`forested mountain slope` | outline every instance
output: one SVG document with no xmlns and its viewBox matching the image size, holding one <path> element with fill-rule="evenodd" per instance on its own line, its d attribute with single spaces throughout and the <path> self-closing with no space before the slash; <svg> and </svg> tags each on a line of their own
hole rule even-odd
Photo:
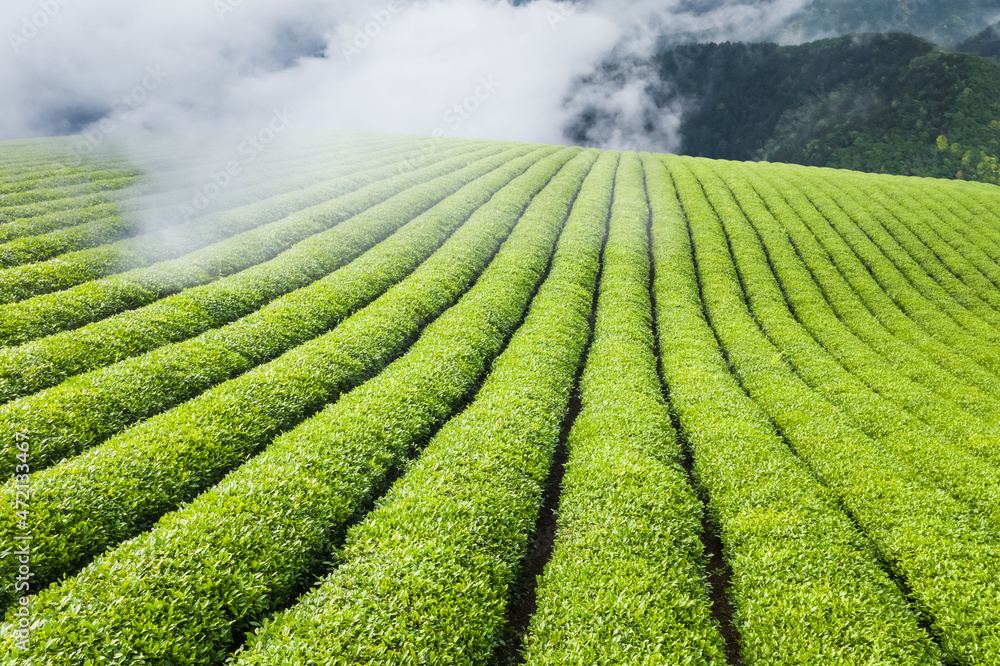
<svg viewBox="0 0 1000 666">
<path fill-rule="evenodd" d="M 904 33 L 851 35 L 792 46 L 732 43 L 687 45 L 661 51 L 641 67 L 632 59 L 610 59 L 599 71 L 580 81 L 572 96 L 580 96 L 589 89 L 625 86 L 632 71 L 654 72 L 645 82 L 645 93 L 659 113 L 671 113 L 680 105 L 682 153 L 723 159 L 780 161 L 896 174 L 956 178 L 996 183 L 1000 178 L 996 161 L 1000 153 L 1000 64 L 976 55 L 944 52 L 930 42 Z M 616 123 L 605 107 L 596 106 L 582 110 L 567 127 L 568 136 L 584 145 L 596 139 L 602 127 Z"/>
</svg>

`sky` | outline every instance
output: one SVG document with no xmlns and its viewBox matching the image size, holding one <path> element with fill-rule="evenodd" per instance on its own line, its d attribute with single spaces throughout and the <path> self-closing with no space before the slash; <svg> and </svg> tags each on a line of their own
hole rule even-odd
<svg viewBox="0 0 1000 666">
<path fill-rule="evenodd" d="M 577 103 L 599 103 L 614 108 L 622 123 L 601 148 L 628 148 L 641 139 L 645 98 L 641 95 L 642 73 L 625 89 L 591 90 L 589 99 L 566 102 L 574 81 L 597 66 L 614 49 L 640 54 L 652 48 L 654 34 L 692 34 L 715 39 L 758 39 L 771 33 L 804 5 L 805 0 L 618 0 L 573 3 L 538 0 L 517 7 L 504 0 L 377 0 L 363 3 L 310 0 L 175 0 L 155 3 L 120 0 L 5 0 L 0 26 L 5 39 L 0 54 L 0 140 L 83 133 L 93 144 L 109 137 L 151 132 L 263 128 L 274 122 L 302 128 L 354 129 L 565 144 L 564 128 Z M 661 150 L 677 140 L 675 118 L 667 112 L 658 130 Z"/>
</svg>

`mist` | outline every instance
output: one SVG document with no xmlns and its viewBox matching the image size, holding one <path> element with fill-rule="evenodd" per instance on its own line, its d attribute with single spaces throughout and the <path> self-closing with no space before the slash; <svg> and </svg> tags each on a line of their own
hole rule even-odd
<svg viewBox="0 0 1000 666">
<path fill-rule="evenodd" d="M 124 158 L 146 174 L 139 186 L 118 193 L 119 210 L 132 220 L 137 243 L 172 244 L 199 224 L 211 224 L 212 213 L 252 202 L 255 197 L 308 185 L 285 177 L 303 165 L 295 157 L 311 145 L 337 140 L 318 137 L 314 130 L 363 130 L 435 137 L 468 137 L 566 145 L 575 143 L 566 130 L 583 109 L 599 109 L 605 121 L 584 143 L 607 149 L 679 150 L 683 103 L 658 109 L 645 91 L 654 74 L 641 64 L 630 69 L 626 80 L 599 81 L 582 90 L 578 84 L 610 57 L 640 62 L 666 43 L 712 39 L 751 40 L 773 36 L 809 0 L 534 0 L 513 4 L 506 0 L 371 0 L 359 3 L 300 0 L 267 3 L 248 0 L 176 0 L 165 4 L 122 0 L 7 0 L 1 23 L 6 42 L 0 64 L 0 140 L 66 135 L 65 162 Z"/>
<path fill-rule="evenodd" d="M 574 81 L 591 71 L 615 48 L 638 54 L 649 51 L 664 34 L 679 38 L 753 39 L 772 34 L 805 0 L 753 2 L 619 0 L 574 3 L 539 0 L 516 6 L 501 0 L 392 0 L 354 4 L 299 0 L 268 4 L 246 0 L 179 0 L 169 3 L 136 3 L 123 0 L 13 0 L 6 2 L 3 23 L 7 44 L 0 63 L 0 139 L 80 134 L 94 147 L 106 138 L 142 132 L 207 132 L 265 126 L 276 113 L 288 117 L 295 128 L 352 129 L 555 143 L 565 143 L 564 126 L 576 109 L 566 100 Z M 643 114 L 639 76 L 629 89 L 591 93 L 621 111 L 622 127 L 610 133 L 606 147 L 629 143 Z M 656 143 L 671 143 L 671 121 L 665 119 Z"/>
</svg>

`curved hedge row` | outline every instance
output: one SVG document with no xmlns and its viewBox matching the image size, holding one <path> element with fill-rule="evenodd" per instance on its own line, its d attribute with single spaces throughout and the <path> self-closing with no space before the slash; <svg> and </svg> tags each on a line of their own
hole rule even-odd
<svg viewBox="0 0 1000 666">
<path fill-rule="evenodd" d="M 856 225 L 855 218 L 865 213 L 851 204 L 852 216 L 839 205 L 849 198 L 835 199 L 828 194 L 812 179 L 805 179 L 792 168 L 781 172 L 785 186 L 794 188 L 807 197 L 820 212 L 823 219 L 822 228 L 814 232 L 825 244 L 832 243 L 838 245 L 836 262 L 846 276 L 860 269 L 876 281 L 880 291 L 896 302 L 899 308 L 929 333 L 945 345 L 967 356 L 1000 377 L 1000 357 L 994 352 L 996 345 L 991 339 L 999 335 L 994 331 L 987 332 L 983 323 L 953 300 L 937 285 L 929 285 L 930 278 L 923 271 L 915 270 L 923 289 L 912 284 L 891 259 Z M 966 325 L 974 327 L 975 331 L 967 329 Z M 849 255 L 843 255 L 845 248 Z"/>
<path fill-rule="evenodd" d="M 994 285 L 981 290 L 984 279 L 966 260 L 946 251 L 930 235 L 925 242 L 912 229 L 911 213 L 894 201 L 880 196 L 866 195 L 856 187 L 854 174 L 849 174 L 823 185 L 837 198 L 837 194 L 842 192 L 845 201 L 853 201 L 855 205 L 848 210 L 855 211 L 856 223 L 899 268 L 910 281 L 930 297 L 944 301 L 943 294 L 947 294 L 947 299 L 958 304 L 974 317 L 966 327 L 974 326 L 976 320 L 993 325 L 1000 323 L 1000 297 Z M 954 318 L 961 323 L 967 320 L 959 310 Z M 856 208 L 856 201 L 864 200 L 864 208 Z M 921 212 L 921 217 L 930 218 L 926 209 Z"/>
<path fill-rule="evenodd" d="M 158 227 L 163 228 L 182 221 L 177 203 L 188 197 L 190 181 L 187 175 L 172 180 L 159 171 L 155 183 L 142 183 L 124 190 L 114 202 L 82 209 L 52 213 L 5 225 L 8 229 L 0 228 L 0 238 L 13 233 L 18 237 L 0 240 L 0 266 L 6 268 L 44 261 L 63 254 L 95 247 L 147 231 L 140 219 L 156 219 Z M 342 169 L 329 169 L 329 159 L 338 162 L 349 158 L 355 152 L 344 150 L 341 155 L 326 149 L 315 149 L 311 155 L 296 154 L 296 158 L 268 165 L 267 172 L 256 174 L 244 173 L 211 201 L 206 211 L 194 211 L 196 218 L 223 208 L 233 207 L 238 203 L 248 203 L 240 193 L 252 191 L 254 200 L 268 198 L 324 181 L 325 173 L 342 174 Z M 295 175 L 275 179 L 273 172 L 278 169 L 294 171 Z M 381 151 L 366 146 L 369 159 L 376 158 Z M 398 156 L 401 145 L 388 148 L 394 156 Z"/>
<path fill-rule="evenodd" d="M 138 170 L 132 169 L 117 173 L 111 172 L 107 178 L 99 178 L 82 183 L 41 189 L 35 189 L 10 193 L 0 193 L 0 207 L 7 210 L 67 198 L 74 198 L 86 195 L 124 188 L 137 181 L 140 175 Z"/>
<path fill-rule="evenodd" d="M 781 351 L 796 373 L 814 390 L 816 398 L 838 406 L 861 431 L 898 456 L 901 461 L 1000 525 L 1000 468 L 988 463 L 989 458 L 1000 461 L 995 445 L 1000 439 L 1000 430 L 985 423 L 896 373 L 881 357 L 855 338 L 835 316 L 826 311 L 820 298 L 808 299 L 811 279 L 794 274 L 796 259 L 775 254 L 788 244 L 763 242 L 754 226 L 765 226 L 769 215 L 759 198 L 752 197 L 745 183 L 723 180 L 699 162 L 689 164 L 701 183 L 714 209 L 726 222 L 724 232 L 747 296 L 750 310 L 768 339 Z"/>
<path fill-rule="evenodd" d="M 982 356 L 983 348 L 963 344 L 959 349 L 952 338 L 950 346 L 944 342 L 941 329 L 934 326 L 940 317 L 904 284 L 886 292 L 845 241 L 837 235 L 822 212 L 797 188 L 777 176 L 778 172 L 772 165 L 761 165 L 760 175 L 792 209 L 794 216 L 782 216 L 779 220 L 815 276 L 827 285 L 826 294 L 842 318 L 849 323 L 857 321 L 858 316 L 845 314 L 853 299 L 894 338 L 926 354 L 937 365 L 958 377 L 964 382 L 990 395 L 1000 395 L 1000 378 L 989 370 L 996 362 L 990 357 Z"/>
<path fill-rule="evenodd" d="M 188 222 L 135 237 L 126 220 L 173 222 L 201 167 L 223 161 L 242 136 L 163 137 L 67 167 L 67 139 L 4 142 L 0 148 L 0 397 L 0 460 L 14 475 L 0 487 L 0 663 L 82 664 L 485 663 L 797 666 L 870 664 L 1000 666 L 1000 191 L 992 187 L 762 163 L 752 164 L 516 143 L 361 133 L 291 132 Z M 552 467 L 562 434 L 569 462 Z M 727 566 L 706 560 L 702 538 Z"/>
<path fill-rule="evenodd" d="M 863 196 L 891 203 L 898 219 L 928 247 L 933 249 L 954 275 L 959 276 L 995 307 L 998 299 L 997 289 L 1000 285 L 1000 245 L 970 228 L 968 222 L 974 215 L 957 201 L 946 198 L 938 200 L 923 188 L 915 188 L 911 191 L 892 188 L 887 182 L 867 183 L 863 180 L 854 180 L 853 185 Z"/>
<path fill-rule="evenodd" d="M 495 219 L 523 216 L 473 289 L 429 326 L 409 352 L 372 379 L 273 443 L 266 450 L 189 505 L 164 517 L 151 531 L 98 558 L 75 577 L 40 593 L 34 602 L 33 657 L 82 661 L 115 655 L 111 663 L 169 662 L 179 664 L 222 662 L 232 640 L 266 612 L 287 600 L 321 562 L 348 519 L 363 509 L 406 455 L 462 404 L 520 321 L 535 289 L 544 276 L 563 218 L 552 219 L 553 205 L 566 207 L 596 156 L 590 151 L 565 164 L 578 150 L 567 149 L 541 161 L 476 216 L 494 232 L 497 245 L 506 234 Z M 439 266 L 421 279 L 406 281 L 382 298 L 399 302 L 397 314 L 427 320 L 449 305 L 478 272 L 472 264 L 464 268 L 465 281 L 454 274 L 461 257 L 488 259 L 494 248 L 470 232 L 465 239 L 475 245 L 452 244 L 453 252 L 438 253 Z M 382 334 L 371 325 L 401 323 L 386 310 L 366 327 L 355 327 L 354 349 L 328 350 L 325 357 L 346 366 L 363 363 Z M 0 627 L 0 642 L 10 648 L 14 626 Z M 565 163 L 563 170 L 544 191 L 549 175 Z M 352 328 L 350 319 L 338 331 Z M 401 330 L 390 338 L 406 338 Z M 542 191 L 529 206 L 532 193 Z"/>
<path fill-rule="evenodd" d="M 592 216 L 591 200 L 605 198 L 616 159 L 606 152 L 582 184 L 575 178 L 532 211 L 554 236 L 566 220 L 548 276 L 531 303 L 530 310 L 469 407 L 446 424 L 367 518 L 349 532 L 336 569 L 294 606 L 264 623 L 235 661 L 239 664 L 297 663 L 308 659 L 318 663 L 390 664 L 411 663 L 457 664 L 488 663 L 503 629 L 509 587 L 517 572 L 538 514 L 542 494 L 581 358 L 590 334 L 589 323 L 605 218 Z"/>
<path fill-rule="evenodd" d="M 195 256 L 211 255 L 217 245 L 236 242 L 263 232 L 276 224 L 279 230 L 297 217 L 309 216 L 309 207 L 321 207 L 332 199 L 363 191 L 365 186 L 397 174 L 396 166 L 398 158 L 392 156 L 373 160 L 365 156 L 337 166 L 339 176 L 306 188 L 201 217 L 157 231 L 98 247 L 69 253 L 43 262 L 0 270 L 0 303 L 10 304 L 53 292 L 56 299 L 70 287 L 111 275 L 119 280 L 130 279 L 141 284 L 149 279 L 146 275 L 164 262 L 189 259 L 178 256 L 201 249 Z M 467 147 L 445 149 L 433 156 L 421 155 L 418 166 L 429 165 L 460 153 L 471 152 Z M 238 264 L 206 269 L 232 272 L 245 264 Z M 481 147 L 480 150 L 501 151 L 497 146 Z M 78 297 L 77 292 L 71 292 L 67 298 Z"/>
<path fill-rule="evenodd" d="M 269 259 L 310 236 L 328 229 L 399 192 L 503 150 L 492 146 L 473 151 L 462 148 L 454 150 L 461 156 L 446 158 L 448 153 L 426 158 L 428 165 L 396 178 L 396 166 L 384 166 L 320 185 L 318 190 L 295 193 L 279 202 L 266 201 L 250 210 L 235 209 L 217 217 L 201 218 L 192 222 L 189 240 L 196 248 L 206 244 L 203 228 L 211 229 L 213 234 L 237 234 L 186 255 L 108 277 L 88 281 L 66 290 L 0 306 L 0 342 L 13 345 L 64 330 L 75 328 L 122 311 L 136 308 L 168 295 L 244 270 Z M 96 264 L 103 272 L 107 256 L 122 258 L 114 245 L 95 249 Z M 57 273 L 64 267 L 75 268 L 60 258 L 44 263 Z M 318 197 L 323 202 L 298 210 L 301 197 Z M 172 252 L 186 243 L 181 237 L 171 238 L 176 244 Z M 286 215 L 288 205 L 296 212 Z"/>
<path fill-rule="evenodd" d="M 662 366 L 670 397 L 692 451 L 695 477 L 707 494 L 710 516 L 717 526 L 732 573 L 731 591 L 743 660 L 748 664 L 855 664 L 862 661 L 920 665 L 941 663 L 940 655 L 897 585 L 881 567 L 875 551 L 839 506 L 836 498 L 789 448 L 762 407 L 747 395 L 730 368 L 734 351 L 725 336 L 715 337 L 721 324 L 745 308 L 738 282 L 716 280 L 713 276 L 735 277 L 727 247 L 707 245 L 702 238 L 719 224 L 698 182 L 678 158 L 666 158 L 669 173 L 652 157 L 646 157 L 647 178 L 656 196 L 652 197 L 655 272 Z M 780 359 L 773 353 L 760 368 L 766 376 Z"/>
<path fill-rule="evenodd" d="M 472 213 L 462 196 L 415 225 L 429 228 L 424 238 L 414 239 L 411 231 L 391 241 L 345 275 L 342 283 L 339 275 L 312 288 L 306 287 L 289 298 L 281 299 L 226 326 L 72 378 L 55 387 L 0 407 L 0 439 L 24 431 L 35 441 L 30 462 L 36 471 L 86 450 L 134 422 L 151 417 L 326 331 L 394 282 L 369 279 L 357 270 L 374 266 L 385 276 L 404 277 L 407 256 L 422 252 L 428 255 L 447 233 Z M 500 162 L 489 161 L 415 187 L 290 250 L 277 262 L 268 262 L 248 271 L 247 280 L 232 280 L 207 294 L 186 292 L 164 307 L 151 306 L 154 316 L 147 324 L 151 329 L 172 321 L 183 330 L 191 313 L 220 310 L 246 286 L 254 296 L 260 283 L 284 282 L 307 267 L 313 273 L 297 278 L 300 283 L 342 266 Z M 499 177 L 485 178 L 475 185 L 475 195 L 484 201 L 515 175 L 504 169 Z M 84 336 L 79 349 L 85 353 L 97 343 L 115 344 L 115 338 L 99 322 L 97 334 Z M 0 457 L 12 470 L 17 449 L 6 448 Z M 400 265 L 387 268 L 383 253 Z M 354 286 L 342 293 L 329 289 Z M 439 224 L 437 214 L 451 216 Z M 530 166 L 531 159 L 515 167 Z M 401 242 L 416 243 L 411 249 Z M 101 351 L 90 355 L 100 360 Z"/>
<path fill-rule="evenodd" d="M 496 172 L 475 188 L 474 193 L 482 197 L 488 183 L 497 182 L 497 187 L 527 169 L 546 149 L 524 156 L 531 149 L 524 147 L 492 156 L 398 193 L 330 229 L 300 242 L 272 259 L 240 272 L 80 328 L 43 338 L 14 348 L 0 349 L 0 403 L 34 393 L 78 374 L 148 352 L 163 345 L 181 341 L 242 318 L 276 298 L 305 286 L 347 263 L 474 179 Z M 36 397 L 43 404 L 56 393 L 50 391 Z M 101 384 L 100 375 L 91 375 L 91 384 Z M 0 434 L 3 430 L 3 410 L 0 406 Z M 174 356 L 184 353 L 177 347 Z M 32 427 L 21 424 L 22 431 Z M 82 389 L 89 394 L 94 388 Z M 53 398 L 53 406 L 61 401 Z"/>
<path fill-rule="evenodd" d="M 403 351 L 424 326 L 459 297 L 482 271 L 527 204 L 574 152 L 568 149 L 539 160 L 530 170 L 504 187 L 441 247 L 406 279 L 332 330 L 230 381 L 218 385 L 195 398 L 118 435 L 85 454 L 32 476 L 32 505 L 37 527 L 33 537 L 33 570 L 38 581 L 48 581 L 78 565 L 84 559 L 136 533 L 158 517 L 217 481 L 225 472 L 347 390 L 373 376 Z M 317 316 L 318 321 L 341 318 L 368 294 L 363 272 L 345 271 L 344 279 L 308 293 L 308 308 L 329 311 Z M 9 481 L 3 488 L 2 529 L 4 535 L 16 534 L 15 487 Z M 279 329 L 278 345 L 284 321 L 299 319 L 299 313 L 278 307 L 265 309 L 259 322 Z M 413 237 L 406 233 L 389 245 L 390 254 L 414 251 L 404 243 Z M 250 347 L 260 337 L 253 326 L 244 332 Z M 8 580 L 15 575 L 14 563 L 4 563 L 3 574 Z M 430 215 L 416 226 L 434 226 L 438 221 Z M 224 342 L 215 348 L 221 353 L 232 353 Z M 359 269 L 371 268 L 371 262 L 361 262 Z M 422 243 L 433 244 L 433 235 Z"/>
<path fill-rule="evenodd" d="M 725 664 L 719 627 L 712 616 L 705 579 L 705 560 L 700 539 L 702 506 L 692 490 L 680 462 L 682 454 L 661 389 L 653 336 L 648 231 L 650 216 L 642 164 L 634 153 L 625 153 L 618 168 L 607 244 L 604 253 L 594 335 L 581 382 L 582 409 L 568 436 L 569 456 L 559 500 L 558 529 L 551 559 L 541 579 L 526 648 L 525 664 Z"/>
<path fill-rule="evenodd" d="M 697 191 L 682 190 L 682 203 L 703 206 L 703 213 L 694 216 L 689 212 L 699 265 L 704 267 L 703 255 L 712 256 L 712 270 L 702 270 L 701 277 L 705 306 L 733 369 L 749 395 L 769 414 L 792 449 L 832 491 L 847 512 L 871 540 L 892 571 L 904 582 L 921 613 L 927 617 L 949 660 L 964 664 L 991 663 L 1000 653 L 1000 536 L 995 528 L 944 491 L 932 486 L 927 480 L 857 428 L 839 409 L 820 399 L 793 370 L 759 328 L 751 313 L 718 216 L 706 202 L 700 184 Z"/>
<path fill-rule="evenodd" d="M 838 319 L 852 332 L 874 350 L 899 373 L 929 388 L 939 395 L 979 418 L 995 423 L 1000 419 L 1000 401 L 993 395 L 1000 395 L 1000 380 L 973 363 L 932 339 L 913 322 L 904 316 L 888 296 L 869 283 L 866 290 L 856 292 L 803 222 L 801 218 L 819 215 L 818 211 L 793 199 L 786 199 L 769 180 L 741 165 L 728 163 L 716 172 L 726 178 L 737 177 L 752 188 L 773 216 L 775 226 L 765 222 L 761 236 L 778 255 L 774 260 L 774 266 L 801 274 L 801 280 L 809 280 L 797 267 L 800 261 L 815 287 L 803 281 L 803 288 L 814 293 L 809 299 L 822 308 L 821 299 L 826 302 Z"/>
<path fill-rule="evenodd" d="M 1000 230 L 997 226 L 1000 221 L 1000 212 L 996 208 L 996 202 L 990 200 L 988 194 L 992 194 L 992 188 L 988 187 L 984 190 L 968 189 L 968 183 L 953 182 L 945 182 L 943 187 L 941 181 L 933 180 L 926 183 L 926 191 L 947 206 L 949 210 L 957 213 L 965 224 L 954 227 L 958 232 L 987 248 L 995 248 L 1000 243 Z"/>
<path fill-rule="evenodd" d="M 176 193 L 155 194 L 163 184 L 184 189 L 186 195 L 190 182 L 191 167 L 184 159 L 177 161 L 177 146 L 170 144 L 160 151 L 165 156 L 163 160 L 151 159 L 149 146 L 142 147 L 145 167 L 155 171 L 157 178 L 155 184 L 141 179 L 119 190 L 52 199 L 40 203 L 0 208 L 0 225 L 21 222 L 27 223 L 33 218 L 44 215 L 72 214 L 74 209 L 105 203 L 115 203 L 119 209 L 137 210 L 157 204 L 170 206 L 176 213 L 177 199 Z M 338 159 L 349 155 L 350 151 L 392 141 L 398 137 L 375 139 L 352 136 L 346 140 L 320 141 L 321 146 L 293 152 L 292 156 L 285 159 L 275 158 L 273 162 L 280 165 L 291 160 L 304 160 L 314 156 L 316 164 L 323 163 L 322 154 L 338 154 Z M 262 184 L 266 190 L 271 190 L 269 183 L 275 180 L 272 174 L 258 175 L 246 174 L 213 201 L 213 204 L 245 200 L 238 192 Z M 230 144 L 224 152 L 213 149 L 199 151 L 198 158 L 215 163 L 223 163 L 232 156 Z M 72 169 L 102 168 L 116 164 L 116 160 L 105 156 L 97 162 L 88 162 Z M 122 159 L 120 168 L 132 168 Z"/>
<path fill-rule="evenodd" d="M 4 171 L 0 172 L 9 179 L 0 184 L 0 195 L 25 192 L 32 190 L 56 188 L 91 183 L 119 177 L 138 176 L 143 174 L 142 170 L 134 167 L 123 164 L 116 168 L 110 166 L 102 166 L 95 168 L 68 168 L 62 169 L 63 173 L 55 174 L 50 168 L 46 172 L 36 173 L 25 178 L 22 173 L 15 174 Z"/>
<path fill-rule="evenodd" d="M 5 243 L 18 239 L 42 234 L 118 215 L 118 210 L 115 202 L 105 202 L 71 210 L 45 214 L 33 217 L 0 224 L 0 243 Z"/>
</svg>

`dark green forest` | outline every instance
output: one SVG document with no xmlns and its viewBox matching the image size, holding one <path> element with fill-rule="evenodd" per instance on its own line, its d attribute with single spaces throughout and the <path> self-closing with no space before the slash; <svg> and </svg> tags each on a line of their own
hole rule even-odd
<svg viewBox="0 0 1000 666">
<path fill-rule="evenodd" d="M 773 34 L 759 36 L 764 39 L 771 39 L 784 43 L 798 43 L 824 37 L 867 32 L 904 32 L 926 38 L 946 47 L 952 47 L 978 33 L 991 24 L 1000 21 L 1000 4 L 995 0 L 808 0 Z M 761 5 L 774 0 L 679 0 L 674 3 L 664 3 L 671 11 L 688 16 L 698 16 L 745 6 Z M 715 37 L 709 32 L 689 34 L 696 40 L 707 41 Z M 533 0 L 507 0 L 515 5 L 529 4 Z M 567 2 L 584 4 L 601 0 L 561 0 Z M 777 3 L 776 10 L 780 11 L 782 3 Z"/>
<path fill-rule="evenodd" d="M 668 113 L 682 107 L 680 131 L 684 154 L 724 159 L 787 162 L 887 173 L 967 179 L 1000 183 L 1000 64 L 974 53 L 949 52 L 924 39 L 903 33 L 874 34 L 870 33 L 821 40 L 795 46 L 735 43 L 692 44 L 661 50 L 647 63 L 621 58 L 609 59 L 599 71 L 580 81 L 580 86 L 620 86 L 638 70 L 646 77 L 645 90 L 654 107 Z M 593 142 L 592 128 L 609 121 L 603 108 L 586 108 L 566 127 L 569 137 L 579 143 Z"/>
<path fill-rule="evenodd" d="M 995 0 L 811 0 L 793 20 L 790 29 L 798 29 L 804 38 L 821 33 L 832 35 L 866 32 L 905 32 L 923 37 L 942 45 L 950 47 L 978 32 L 1000 17 L 1000 7 Z"/>
</svg>

